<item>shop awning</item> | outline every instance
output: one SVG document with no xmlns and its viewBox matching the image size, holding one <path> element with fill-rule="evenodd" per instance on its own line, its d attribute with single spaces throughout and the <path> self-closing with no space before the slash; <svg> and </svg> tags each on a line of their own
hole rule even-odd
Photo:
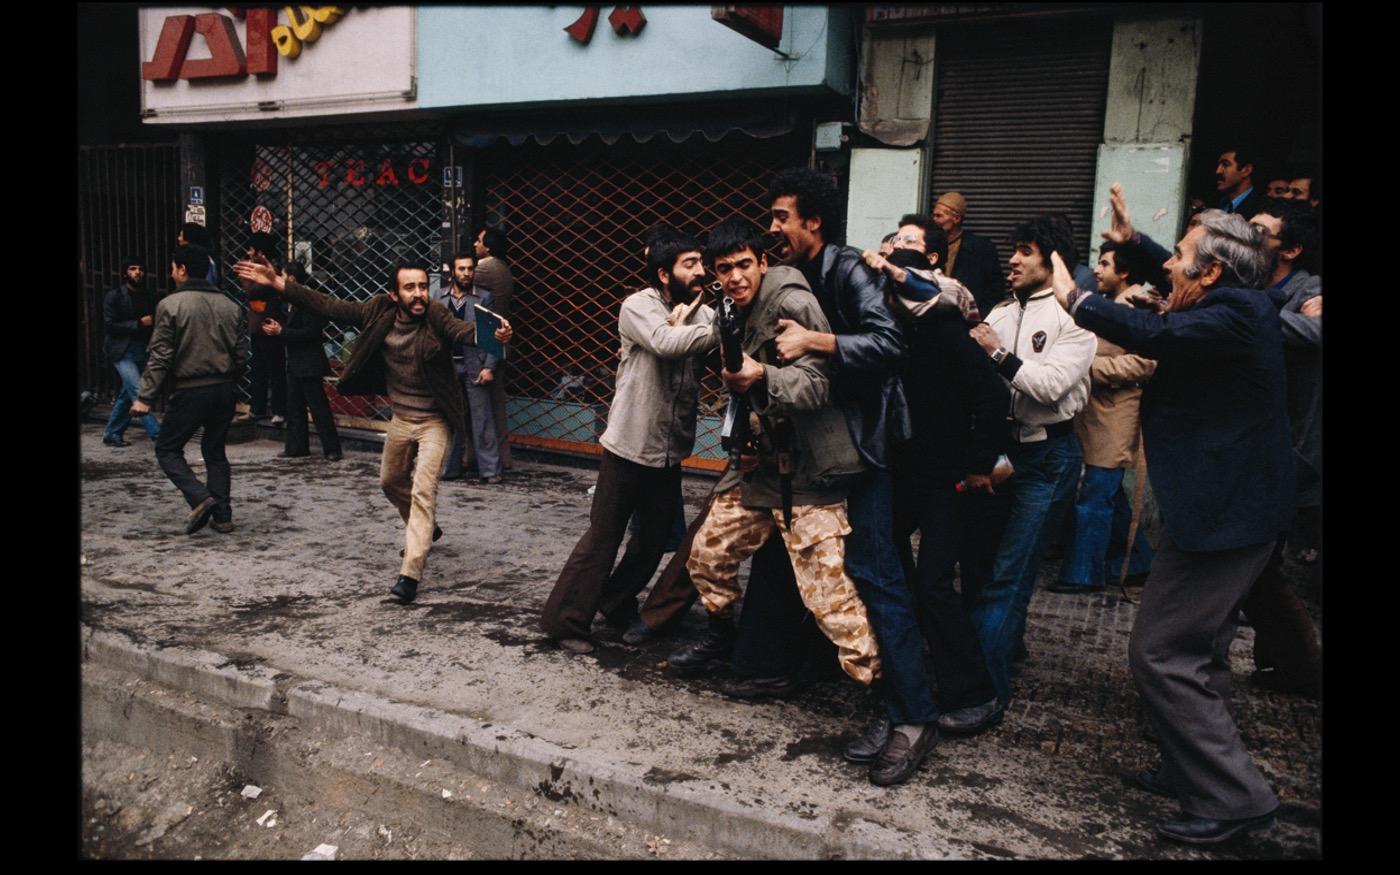
<svg viewBox="0 0 1400 875">
<path fill-rule="evenodd" d="M 692 103 L 674 107 L 634 106 L 566 110 L 548 109 L 507 113 L 476 114 L 453 127 L 452 135 L 457 145 L 466 148 L 486 148 L 501 139 L 518 146 L 529 140 L 547 146 L 562 136 L 575 146 L 594 136 L 610 146 L 626 135 L 639 143 L 647 143 L 659 135 L 677 144 L 699 134 L 714 143 L 735 130 L 756 138 L 771 138 L 789 133 L 795 125 L 796 113 L 779 101 L 774 104 L 751 104 L 738 107 L 728 104 Z"/>
</svg>

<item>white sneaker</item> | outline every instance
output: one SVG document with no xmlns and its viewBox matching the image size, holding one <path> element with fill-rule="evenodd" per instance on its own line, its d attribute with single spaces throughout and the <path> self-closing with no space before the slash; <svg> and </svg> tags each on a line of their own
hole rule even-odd
<svg viewBox="0 0 1400 875">
<path fill-rule="evenodd" d="M 278 415 L 273 415 L 270 421 L 273 425 L 281 424 L 285 422 L 285 417 Z"/>
</svg>

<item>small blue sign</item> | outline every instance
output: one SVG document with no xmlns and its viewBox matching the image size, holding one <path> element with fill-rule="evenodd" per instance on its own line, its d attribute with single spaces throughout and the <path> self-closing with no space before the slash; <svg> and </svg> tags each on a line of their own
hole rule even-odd
<svg viewBox="0 0 1400 875">
<path fill-rule="evenodd" d="M 193 205 L 199 205 L 204 203 L 204 190 L 202 186 L 190 186 L 189 193 L 189 203 Z"/>
</svg>

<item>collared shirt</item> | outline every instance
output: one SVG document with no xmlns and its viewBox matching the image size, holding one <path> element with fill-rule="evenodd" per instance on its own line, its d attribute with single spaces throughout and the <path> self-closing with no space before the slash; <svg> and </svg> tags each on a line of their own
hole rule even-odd
<svg viewBox="0 0 1400 875">
<path fill-rule="evenodd" d="M 1224 208 L 1225 212 L 1229 213 L 1233 213 L 1237 212 L 1240 205 L 1253 191 L 1252 185 L 1237 197 L 1229 200 L 1227 204 Z"/>
</svg>

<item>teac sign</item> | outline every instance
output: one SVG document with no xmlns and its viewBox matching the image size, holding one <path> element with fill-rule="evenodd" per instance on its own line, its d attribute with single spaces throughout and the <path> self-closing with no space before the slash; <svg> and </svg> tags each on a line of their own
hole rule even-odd
<svg viewBox="0 0 1400 875">
<path fill-rule="evenodd" d="M 232 19 L 220 13 L 173 15 L 165 17 L 151 60 L 142 64 L 142 78 L 151 81 L 163 81 L 276 75 L 278 55 L 289 58 L 299 57 L 304 43 L 316 42 L 324 27 L 333 24 L 346 13 L 339 6 L 285 6 L 284 10 L 289 24 L 278 24 L 276 9 L 231 7 L 233 14 L 246 21 L 244 46 L 240 46 Z M 186 56 L 195 33 L 203 36 L 212 56 L 207 59 L 191 59 Z"/>
</svg>

